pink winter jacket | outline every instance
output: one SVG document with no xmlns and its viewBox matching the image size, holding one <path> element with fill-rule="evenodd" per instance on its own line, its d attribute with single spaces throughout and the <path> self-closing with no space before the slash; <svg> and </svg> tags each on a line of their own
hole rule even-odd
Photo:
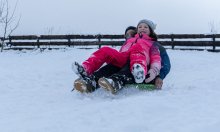
<svg viewBox="0 0 220 132">
<path fill-rule="evenodd" d="M 133 65 L 133 64 L 137 63 L 142 65 L 142 66 L 145 70 L 145 75 L 147 74 L 148 68 L 147 70 L 147 65 L 150 65 L 151 69 L 153 69 L 156 71 L 156 75 L 159 75 L 159 72 L 161 68 L 161 59 L 160 55 L 159 48 L 155 43 L 156 42 L 151 40 L 153 39 L 151 38 L 145 34 L 142 33 L 142 35 L 136 34 L 134 38 L 131 38 L 127 40 L 125 45 L 123 45 L 119 51 L 120 52 L 129 52 L 131 57 L 130 56 L 131 66 L 132 69 Z"/>
</svg>

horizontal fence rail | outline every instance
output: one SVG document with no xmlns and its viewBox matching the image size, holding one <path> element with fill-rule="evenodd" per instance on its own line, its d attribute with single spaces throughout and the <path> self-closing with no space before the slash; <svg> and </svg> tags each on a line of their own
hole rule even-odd
<svg viewBox="0 0 220 132">
<path fill-rule="evenodd" d="M 103 46 L 109 46 L 107 45 L 114 46 L 121 46 L 125 40 L 124 35 L 103 35 L 97 34 L 99 35 L 43 35 L 39 36 L 33 35 L 13 36 L 8 36 L 10 37 L 6 39 L 6 44 L 11 46 L 9 47 L 13 48 L 15 46 L 37 46 L 38 48 L 42 48 L 40 47 L 46 45 L 69 46 L 99 46 L 100 49 L 102 45 Z M 214 51 L 216 50 L 216 46 L 220 46 L 220 41 L 215 40 L 219 38 L 220 38 L 220 34 L 207 35 L 201 34 L 160 34 L 159 36 L 158 34 L 159 43 L 164 46 L 172 46 L 172 50 L 173 49 L 177 46 L 213 46 L 212 50 Z M 200 41 L 202 40 L 201 39 L 210 38 L 210 40 L 208 41 Z M 192 41 L 192 40 L 187 41 L 187 39 L 196 39 Z M 21 42 L 24 41 L 24 40 L 29 42 Z M 181 39 L 185 39 L 182 42 Z M 195 40 L 199 38 L 201 40 Z M 4 38 L 0 38 L 2 41 L 3 39 Z"/>
</svg>

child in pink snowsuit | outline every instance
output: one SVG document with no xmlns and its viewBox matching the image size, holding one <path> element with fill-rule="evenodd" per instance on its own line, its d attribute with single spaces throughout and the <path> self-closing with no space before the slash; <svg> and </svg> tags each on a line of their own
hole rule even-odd
<svg viewBox="0 0 220 132">
<path fill-rule="evenodd" d="M 132 38 L 128 39 L 125 45 L 121 48 L 119 52 L 116 50 L 112 48 L 108 47 L 103 47 L 92 54 L 87 60 L 83 62 L 81 67 L 77 62 L 72 63 L 72 67 L 76 74 L 77 74 L 81 77 L 84 75 L 89 75 L 91 74 L 100 68 L 105 62 L 108 64 L 112 64 L 119 67 L 123 67 L 127 61 L 128 62 L 130 60 L 131 71 L 134 76 L 136 84 L 137 83 L 142 83 L 145 78 L 146 75 L 149 74 L 149 82 L 155 78 L 158 75 L 161 68 L 161 60 L 159 51 L 157 45 L 154 45 L 154 43 L 153 39 L 149 37 L 150 33 L 150 30 L 149 25 L 153 30 L 155 29 L 154 24 L 152 21 L 148 20 L 141 20 L 138 24 L 137 29 L 137 33 L 134 38 Z M 148 72 L 147 65 L 151 64 L 151 68 Z"/>
</svg>

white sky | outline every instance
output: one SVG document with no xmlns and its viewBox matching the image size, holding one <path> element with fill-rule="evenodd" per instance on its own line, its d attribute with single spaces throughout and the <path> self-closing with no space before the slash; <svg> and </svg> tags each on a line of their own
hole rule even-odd
<svg viewBox="0 0 220 132">
<path fill-rule="evenodd" d="M 156 23 L 158 28 L 154 31 L 158 34 L 168 34 L 172 32 L 178 34 L 202 34 L 210 32 L 209 29 L 208 23 L 214 20 L 214 22 L 220 26 L 220 19 L 219 15 L 220 11 L 220 0 L 107 0 L 109 1 L 103 0 L 18 0 L 18 3 L 16 13 L 17 19 L 21 13 L 21 19 L 19 28 L 12 35 L 39 35 L 48 34 L 49 29 L 53 28 L 52 34 L 56 35 L 61 34 L 99 34 L 97 33 L 106 34 L 124 34 L 125 27 L 132 25 L 136 26 L 139 20 L 144 19 L 149 19 Z M 11 6 L 17 1 L 15 0 L 9 0 Z"/>
</svg>

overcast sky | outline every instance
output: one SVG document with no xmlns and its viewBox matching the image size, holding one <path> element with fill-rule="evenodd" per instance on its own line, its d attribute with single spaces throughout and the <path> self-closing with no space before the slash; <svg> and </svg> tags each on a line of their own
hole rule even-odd
<svg viewBox="0 0 220 132">
<path fill-rule="evenodd" d="M 208 23 L 214 21 L 216 25 L 220 26 L 220 0 L 18 0 L 18 3 L 15 15 L 17 19 L 21 13 L 21 18 L 20 25 L 13 35 L 39 35 L 48 34 L 49 29 L 53 29 L 52 35 L 64 34 L 99 34 L 97 33 L 106 34 L 123 34 L 126 27 L 131 25 L 136 26 L 139 20 L 143 19 L 147 19 L 151 20 L 157 24 L 157 29 L 154 31 L 158 34 L 167 34 L 171 33 L 182 34 L 202 34 L 210 32 L 209 29 Z M 16 0 L 9 0 L 12 9 Z"/>
</svg>

